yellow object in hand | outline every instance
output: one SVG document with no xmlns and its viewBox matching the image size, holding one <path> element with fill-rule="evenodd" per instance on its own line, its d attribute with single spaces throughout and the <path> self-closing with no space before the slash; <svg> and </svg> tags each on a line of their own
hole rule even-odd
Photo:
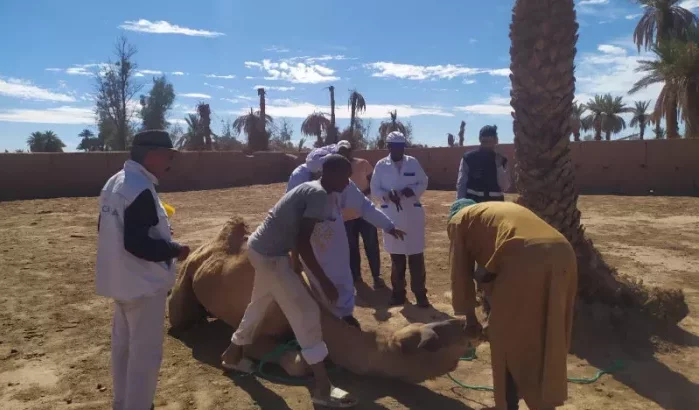
<svg viewBox="0 0 699 410">
<path fill-rule="evenodd" d="M 175 212 L 175 208 L 161 201 L 161 203 L 166 212 L 168 218 L 171 218 L 172 216 Z"/>
</svg>

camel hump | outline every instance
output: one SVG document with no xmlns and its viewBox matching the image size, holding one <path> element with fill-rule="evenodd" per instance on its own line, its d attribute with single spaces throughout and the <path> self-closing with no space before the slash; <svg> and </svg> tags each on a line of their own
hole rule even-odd
<svg viewBox="0 0 699 410">
<path fill-rule="evenodd" d="M 216 242 L 223 245 L 229 253 L 239 253 L 242 247 L 247 241 L 249 230 L 243 218 L 239 216 L 232 217 L 225 223 L 218 236 Z"/>
</svg>

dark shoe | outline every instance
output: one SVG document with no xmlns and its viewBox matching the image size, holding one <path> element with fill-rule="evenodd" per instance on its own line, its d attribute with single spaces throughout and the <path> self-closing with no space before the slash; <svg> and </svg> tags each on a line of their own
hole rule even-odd
<svg viewBox="0 0 699 410">
<path fill-rule="evenodd" d="M 374 288 L 375 290 L 387 288 L 386 283 L 379 277 L 375 278 L 374 279 Z"/>
<path fill-rule="evenodd" d="M 389 306 L 401 306 L 405 304 L 406 300 L 405 296 L 402 296 L 392 295 L 390 299 L 389 300 Z"/>
<path fill-rule="evenodd" d="M 350 315 L 351 316 L 346 316 L 342 318 L 343 320 L 344 321 L 351 326 L 355 327 L 361 330 L 361 328 L 360 324 L 356 318 L 354 316 Z"/>
<path fill-rule="evenodd" d="M 354 278 L 353 281 L 355 287 L 359 286 L 360 285 L 364 284 L 364 282 L 362 278 L 360 277 L 358 278 Z"/>
<path fill-rule="evenodd" d="M 421 308 L 430 308 L 431 306 L 431 305 L 426 297 L 420 297 L 422 298 L 417 298 L 417 302 L 416 305 Z"/>
</svg>

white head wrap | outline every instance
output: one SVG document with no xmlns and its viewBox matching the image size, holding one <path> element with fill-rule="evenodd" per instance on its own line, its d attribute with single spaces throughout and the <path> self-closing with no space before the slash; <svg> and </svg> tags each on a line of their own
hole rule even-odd
<svg viewBox="0 0 699 410">
<path fill-rule="evenodd" d="M 337 143 L 337 149 L 344 148 L 350 150 L 352 149 L 351 143 L 349 141 L 345 140 L 342 140 Z"/>
<path fill-rule="evenodd" d="M 314 149 L 308 155 L 306 159 L 306 165 L 309 170 L 314 173 L 321 172 L 324 161 L 324 158 L 329 155 L 337 152 L 337 146 L 333 144 L 334 145 L 330 145 Z"/>
<path fill-rule="evenodd" d="M 394 131 L 390 133 L 389 133 L 386 139 L 386 143 L 390 144 L 395 143 L 401 144 L 405 144 L 406 142 L 405 136 L 400 132 L 398 131 Z"/>
</svg>

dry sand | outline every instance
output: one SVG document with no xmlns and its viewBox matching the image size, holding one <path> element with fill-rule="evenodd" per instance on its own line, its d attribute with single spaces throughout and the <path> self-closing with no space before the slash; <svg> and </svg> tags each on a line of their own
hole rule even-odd
<svg viewBox="0 0 699 410">
<path fill-rule="evenodd" d="M 97 198 L 74 198 L 0 203 L 0 258 L 2 293 L 0 297 L 0 409 L 110 409 L 111 385 L 109 367 L 111 303 L 94 294 L 94 268 L 97 212 Z M 563 409 L 699 409 L 699 322 L 695 313 L 699 308 L 699 216 L 699 198 L 583 196 L 579 203 L 588 232 L 609 262 L 623 272 L 642 279 L 648 284 L 683 288 L 692 313 L 678 327 L 652 335 L 619 334 L 614 327 L 577 335 L 573 354 L 568 357 L 570 376 L 590 376 L 619 357 L 627 362 L 624 370 L 590 385 L 570 385 L 570 400 Z M 216 367 L 216 357 L 226 344 L 231 330 L 214 321 L 210 326 L 177 338 L 166 335 L 162 370 L 155 404 L 158 409 L 311 409 L 307 388 L 274 383 L 252 377 L 233 380 Z M 162 199 L 178 209 L 172 221 L 177 241 L 197 246 L 217 233 L 223 221 L 235 214 L 243 216 L 253 228 L 284 190 L 282 184 L 222 190 L 165 194 Z M 457 388 L 446 376 L 417 386 L 370 377 L 357 377 L 342 371 L 335 376 L 337 384 L 357 394 L 362 402 L 360 409 L 479 409 L 493 405 L 492 394 Z M 428 191 L 424 200 L 428 216 L 427 241 L 428 290 L 435 307 L 449 314 L 448 240 L 443 226 L 454 192 Z M 412 307 L 385 309 L 386 294 L 376 294 L 364 288 L 359 295 L 357 316 L 366 328 L 392 329 L 413 320 L 428 320 L 442 317 L 438 312 L 421 313 Z M 480 346 L 477 361 L 460 365 L 454 376 L 470 384 L 491 384 L 488 345 Z M 381 259 L 384 276 L 389 272 L 389 262 L 384 252 Z"/>
</svg>

